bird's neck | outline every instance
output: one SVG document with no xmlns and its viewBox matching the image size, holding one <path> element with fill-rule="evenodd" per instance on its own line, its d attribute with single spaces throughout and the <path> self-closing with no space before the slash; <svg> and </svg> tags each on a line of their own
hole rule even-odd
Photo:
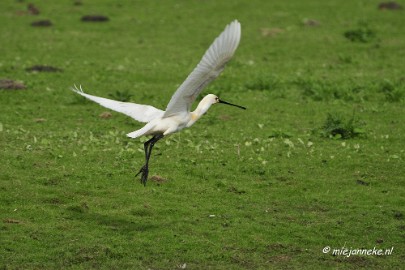
<svg viewBox="0 0 405 270">
<path fill-rule="evenodd" d="M 198 105 L 196 109 L 192 112 L 190 113 L 191 117 L 191 118 L 188 124 L 187 123 L 187 127 L 189 127 L 194 124 L 197 120 L 199 120 L 201 116 L 205 114 L 211 106 L 212 104 L 207 102 L 203 99 Z"/>
</svg>

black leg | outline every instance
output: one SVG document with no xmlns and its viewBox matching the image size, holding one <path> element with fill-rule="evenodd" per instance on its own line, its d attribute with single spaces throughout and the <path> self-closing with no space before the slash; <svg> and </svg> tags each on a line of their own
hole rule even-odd
<svg viewBox="0 0 405 270">
<path fill-rule="evenodd" d="M 147 180 L 149 171 L 148 167 L 149 161 L 151 155 L 152 149 L 155 143 L 162 138 L 163 138 L 163 135 L 161 134 L 157 135 L 156 135 L 146 142 L 144 144 L 145 156 L 145 160 L 146 160 L 145 164 L 136 175 L 137 176 L 142 172 L 141 178 L 141 182 L 145 187 Z"/>
<path fill-rule="evenodd" d="M 143 165 L 139 171 L 135 176 L 138 176 L 142 171 L 141 184 L 142 182 L 145 186 L 146 184 L 146 180 L 144 184 L 143 181 L 143 176 L 145 173 L 147 177 L 148 173 L 148 169 L 149 151 L 149 147 L 150 143 L 154 140 L 155 136 L 153 137 L 144 143 L 144 147 L 145 157 L 146 162 L 145 165 Z"/>
</svg>

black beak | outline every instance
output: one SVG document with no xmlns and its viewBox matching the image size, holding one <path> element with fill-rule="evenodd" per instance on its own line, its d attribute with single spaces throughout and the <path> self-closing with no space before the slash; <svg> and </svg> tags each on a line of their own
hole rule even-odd
<svg viewBox="0 0 405 270">
<path fill-rule="evenodd" d="M 229 103 L 225 101 L 219 99 L 218 103 L 220 103 L 233 106 L 238 107 L 238 108 L 246 110 L 246 107 L 240 106 L 235 104 Z"/>
</svg>

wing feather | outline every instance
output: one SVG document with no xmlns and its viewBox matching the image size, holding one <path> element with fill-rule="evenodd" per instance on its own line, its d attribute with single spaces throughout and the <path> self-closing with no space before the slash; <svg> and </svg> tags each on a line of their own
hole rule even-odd
<svg viewBox="0 0 405 270">
<path fill-rule="evenodd" d="M 236 20 L 226 26 L 225 30 L 216 38 L 204 55 L 197 66 L 175 92 L 167 106 L 166 110 L 163 117 L 168 117 L 177 113 L 186 111 L 190 111 L 191 105 L 206 86 L 218 76 L 222 71 L 227 63 L 232 57 L 239 43 L 241 34 L 241 27 L 239 22 Z"/>
<path fill-rule="evenodd" d="M 107 108 L 124 114 L 140 122 L 149 122 L 154 119 L 163 116 L 164 112 L 161 110 L 149 105 L 144 105 L 126 102 L 122 102 L 100 97 L 95 96 L 84 93 L 80 85 L 80 90 L 75 86 L 72 90 L 77 93 L 97 103 L 102 106 Z"/>
</svg>

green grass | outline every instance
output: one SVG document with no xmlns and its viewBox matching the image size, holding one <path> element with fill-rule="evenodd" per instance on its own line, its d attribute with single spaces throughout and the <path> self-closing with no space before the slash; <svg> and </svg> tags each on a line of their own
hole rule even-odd
<svg viewBox="0 0 405 270">
<path fill-rule="evenodd" d="M 405 24 L 403 11 L 378 11 L 378 1 L 159 1 L 82 1 L 83 5 L 74 5 L 74 1 L 45 1 L 34 1 L 41 13 L 37 16 L 24 14 L 28 1 L 0 1 L 0 77 L 24 82 L 26 90 L 0 90 L 0 269 L 235 269 L 399 269 L 404 263 L 405 133 L 404 84 L 405 56 Z M 158 175 L 167 180 L 162 183 L 150 181 L 144 188 L 134 176 L 144 162 L 143 139 L 131 140 L 124 135 L 139 128 L 141 124 L 117 113 L 106 119 L 98 116 L 107 110 L 76 96 L 68 89 L 74 84 L 82 84 L 85 91 L 91 94 L 149 104 L 164 109 L 174 91 L 194 67 L 215 37 L 236 17 L 242 24 L 242 40 L 234 58 L 219 78 L 203 93 L 215 93 L 224 99 L 247 107 L 247 111 L 216 105 L 192 128 L 160 141 L 154 149 L 149 175 Z M 321 252 L 325 246 L 354 249 L 395 248 L 390 256 L 335 256 Z M 361 128 L 361 135 L 344 139 L 323 134 L 329 116 L 339 116 L 345 128 L 355 130 Z M 83 23 L 79 18 L 89 14 L 107 15 L 111 20 L 101 23 Z M 46 65 L 61 68 L 61 73 L 30 72 L 25 70 L 35 65 Z M 30 27 L 31 21 L 49 18 L 54 26 L 46 28 Z M 352 41 L 344 35 L 349 32 L 364 38 L 366 42 Z M 262 35 L 262 28 L 278 28 L 276 35 Z M 310 19 L 318 21 L 320 26 L 305 26 L 302 22 Z"/>
</svg>

